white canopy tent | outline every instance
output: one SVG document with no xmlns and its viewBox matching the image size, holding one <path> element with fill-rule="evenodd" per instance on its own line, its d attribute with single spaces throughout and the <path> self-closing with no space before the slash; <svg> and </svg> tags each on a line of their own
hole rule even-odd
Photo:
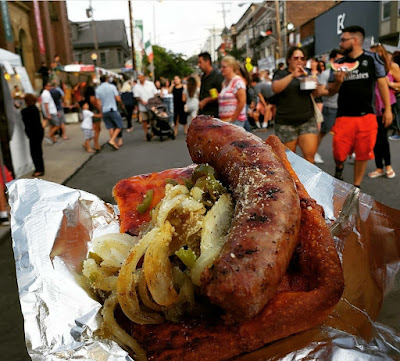
<svg viewBox="0 0 400 361">
<path fill-rule="evenodd" d="M 0 48 L 0 63 L 7 62 L 12 66 L 17 67 L 17 66 L 21 67 L 22 65 L 21 57 L 17 54 L 15 54 L 9 51 Z"/>
</svg>

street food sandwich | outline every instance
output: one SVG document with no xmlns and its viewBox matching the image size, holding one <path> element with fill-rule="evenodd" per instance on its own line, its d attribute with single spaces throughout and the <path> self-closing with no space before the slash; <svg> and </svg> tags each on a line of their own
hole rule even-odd
<svg viewBox="0 0 400 361">
<path fill-rule="evenodd" d="M 103 321 L 100 336 L 113 339 L 128 350 L 136 360 L 228 360 L 240 354 L 255 350 L 266 344 L 313 327 L 321 323 L 330 314 L 342 295 L 344 284 L 341 265 L 321 207 L 308 194 L 291 167 L 282 144 L 275 136 L 270 136 L 265 143 L 259 138 L 235 126 L 210 117 L 200 116 L 193 120 L 188 132 L 187 144 L 194 166 L 132 177 L 118 182 L 112 191 L 120 211 L 120 234 L 107 235 L 93 240 L 93 251 L 85 261 L 83 272 L 92 287 L 103 300 Z"/>
</svg>

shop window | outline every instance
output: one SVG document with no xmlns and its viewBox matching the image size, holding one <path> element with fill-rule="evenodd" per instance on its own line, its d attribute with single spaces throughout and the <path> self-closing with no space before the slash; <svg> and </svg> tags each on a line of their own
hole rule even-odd
<svg viewBox="0 0 400 361">
<path fill-rule="evenodd" d="M 391 9 L 391 1 L 389 0 L 385 0 L 383 1 L 382 2 L 382 21 L 390 19 Z"/>
</svg>

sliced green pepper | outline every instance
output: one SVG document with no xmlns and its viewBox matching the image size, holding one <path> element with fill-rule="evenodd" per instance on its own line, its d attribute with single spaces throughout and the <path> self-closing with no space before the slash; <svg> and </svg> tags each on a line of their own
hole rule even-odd
<svg viewBox="0 0 400 361">
<path fill-rule="evenodd" d="M 196 180 L 204 176 L 213 176 L 215 175 L 215 171 L 213 167 L 207 164 L 199 164 L 195 169 L 192 176 L 192 180 L 195 184 Z"/>
<path fill-rule="evenodd" d="M 189 269 L 193 267 L 198 257 L 197 256 L 193 250 L 189 248 L 188 249 L 180 248 L 179 250 L 175 252 L 175 254 L 184 264 Z"/>
<path fill-rule="evenodd" d="M 147 191 L 144 197 L 143 202 L 136 207 L 137 211 L 141 214 L 143 214 L 148 210 L 153 199 L 153 195 L 154 193 L 153 189 Z"/>
<path fill-rule="evenodd" d="M 170 184 L 174 185 L 174 186 L 178 184 L 178 182 L 174 179 L 170 178 L 166 178 L 165 181 L 166 184 Z"/>
</svg>

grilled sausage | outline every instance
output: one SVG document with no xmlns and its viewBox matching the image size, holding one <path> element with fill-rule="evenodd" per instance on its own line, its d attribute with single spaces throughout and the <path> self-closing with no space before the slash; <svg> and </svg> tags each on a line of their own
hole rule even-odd
<svg viewBox="0 0 400 361">
<path fill-rule="evenodd" d="M 178 324 L 170 322 L 158 325 L 132 325 L 132 332 L 134 336 L 146 350 L 149 360 L 168 361 L 178 360 L 187 361 L 208 361 L 227 360 L 242 353 L 253 351 L 268 343 L 311 328 L 321 323 L 330 314 L 342 295 L 344 287 L 343 273 L 337 252 L 328 227 L 323 216 L 323 209 L 308 194 L 291 167 L 282 144 L 275 136 L 270 136 L 267 141 L 294 179 L 301 202 L 301 224 L 298 239 L 298 244 L 288 270 L 275 295 L 259 314 L 249 320 L 243 320 L 233 325 L 227 325 L 216 315 L 198 319 L 184 320 Z M 265 354 L 259 352 L 255 358 L 260 359 L 268 359 L 272 356 L 266 348 Z"/>
<path fill-rule="evenodd" d="M 187 142 L 190 155 L 195 163 L 208 163 L 215 168 L 219 178 L 229 187 L 235 202 L 234 219 L 225 245 L 212 267 L 203 271 L 201 278 L 201 288 L 213 303 L 221 307 L 226 313 L 226 320 L 234 321 L 251 318 L 260 312 L 276 292 L 288 266 L 297 242 L 300 219 L 300 204 L 293 180 L 272 149 L 259 138 L 240 128 L 210 117 L 200 116 L 192 121 L 188 131 Z"/>
</svg>

